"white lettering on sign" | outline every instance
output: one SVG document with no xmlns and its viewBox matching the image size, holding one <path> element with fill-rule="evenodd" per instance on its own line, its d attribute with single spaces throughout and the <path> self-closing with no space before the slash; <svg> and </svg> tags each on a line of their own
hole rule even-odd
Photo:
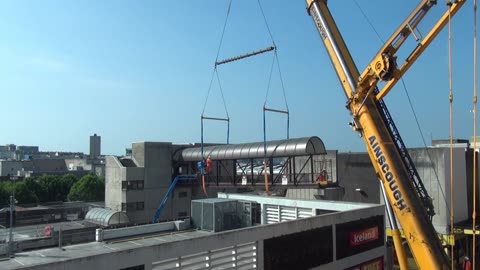
<svg viewBox="0 0 480 270">
<path fill-rule="evenodd" d="M 379 233 L 378 226 L 377 226 L 363 230 L 350 233 L 350 247 L 356 246 L 367 243 L 373 241 L 378 240 L 379 236 Z"/>
</svg>

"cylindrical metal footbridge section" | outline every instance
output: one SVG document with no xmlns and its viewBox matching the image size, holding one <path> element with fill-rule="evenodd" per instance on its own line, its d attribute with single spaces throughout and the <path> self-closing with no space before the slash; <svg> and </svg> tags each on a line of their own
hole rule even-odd
<svg viewBox="0 0 480 270">
<path fill-rule="evenodd" d="M 239 144 L 220 145 L 204 147 L 203 152 L 203 158 L 201 147 L 184 149 L 181 154 L 182 159 L 187 162 L 192 161 L 199 161 L 207 159 L 209 156 L 215 160 L 231 160 L 254 159 L 260 159 L 265 157 L 269 158 L 276 157 L 284 157 L 305 156 L 326 154 L 324 143 L 319 137 L 314 136 L 312 137 L 307 137 L 282 140 L 266 141 L 266 156 L 264 150 L 264 142 L 259 142 Z"/>
</svg>

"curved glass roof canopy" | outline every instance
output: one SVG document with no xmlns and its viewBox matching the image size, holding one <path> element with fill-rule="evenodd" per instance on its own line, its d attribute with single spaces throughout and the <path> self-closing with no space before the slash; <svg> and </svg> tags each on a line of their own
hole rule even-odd
<svg viewBox="0 0 480 270">
<path fill-rule="evenodd" d="M 127 215 L 123 212 L 112 211 L 112 210 L 101 208 L 94 208 L 87 212 L 87 213 L 85 217 L 85 221 L 86 221 L 106 227 L 114 225 L 125 224 L 129 223 L 129 220 Z"/>
<path fill-rule="evenodd" d="M 228 160 L 251 159 L 264 158 L 264 142 L 256 142 L 253 143 L 221 145 L 204 147 L 203 152 L 203 158 L 201 151 L 202 151 L 200 147 L 194 148 L 188 148 L 183 150 L 181 155 L 184 161 L 198 161 L 206 159 L 209 155 L 214 160 Z M 266 157 L 280 157 L 303 156 L 311 155 L 326 154 L 325 145 L 319 137 L 314 136 L 312 137 L 296 138 L 294 139 L 270 141 L 266 142 Z"/>
</svg>

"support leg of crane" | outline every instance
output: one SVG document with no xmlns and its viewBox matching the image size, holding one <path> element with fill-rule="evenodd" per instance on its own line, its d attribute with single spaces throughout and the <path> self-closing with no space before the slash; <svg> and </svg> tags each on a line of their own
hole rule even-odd
<svg viewBox="0 0 480 270">
<path fill-rule="evenodd" d="M 399 230 L 397 224 L 394 212 L 390 204 L 384 187 L 381 179 L 378 179 L 380 184 L 381 191 L 384 201 L 388 219 L 392 230 L 392 236 L 394 244 L 396 254 L 398 259 L 399 265 L 401 270 L 405 270 L 409 269 L 408 264 L 407 256 L 404 248 L 402 238 Z"/>
<path fill-rule="evenodd" d="M 399 265 L 401 270 L 405 270 L 409 269 L 408 267 L 408 263 L 407 256 L 404 249 L 402 242 L 402 238 L 400 232 L 398 228 L 394 229 L 392 227 L 392 236 L 394 244 L 396 254 L 398 259 Z"/>
</svg>

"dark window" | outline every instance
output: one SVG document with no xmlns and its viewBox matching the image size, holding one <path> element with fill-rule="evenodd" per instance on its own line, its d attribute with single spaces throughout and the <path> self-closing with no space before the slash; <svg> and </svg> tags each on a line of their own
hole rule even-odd
<svg viewBox="0 0 480 270">
<path fill-rule="evenodd" d="M 144 210 L 144 202 L 130 202 L 128 203 L 122 203 L 122 211 L 130 211 L 128 212 L 135 211 L 139 211 Z"/>
<path fill-rule="evenodd" d="M 333 261 L 333 239 L 332 226 L 320 228 L 273 238 L 264 240 L 264 270 L 287 270 L 294 269 L 301 270 L 313 268 L 323 264 L 329 263 Z"/>
<path fill-rule="evenodd" d="M 179 198 L 183 198 L 188 196 L 188 193 L 185 191 L 181 192 L 179 192 Z"/>
<path fill-rule="evenodd" d="M 122 181 L 122 190 L 126 190 L 127 188 L 127 182 L 126 181 Z"/>
<path fill-rule="evenodd" d="M 128 189 L 131 190 L 135 190 L 137 186 L 137 182 L 135 181 L 128 181 Z"/>
<path fill-rule="evenodd" d="M 126 210 L 129 211 L 135 211 L 136 207 L 136 203 L 134 202 L 129 202 L 128 204 L 127 202 Z"/>
<path fill-rule="evenodd" d="M 132 181 L 127 181 L 126 188 L 128 190 L 143 190 L 144 188 L 144 182 L 141 180 L 130 180 Z M 123 185 L 122 186 L 123 188 Z"/>
<path fill-rule="evenodd" d="M 188 215 L 187 212 L 178 212 L 178 217 L 186 217 Z"/>
</svg>

